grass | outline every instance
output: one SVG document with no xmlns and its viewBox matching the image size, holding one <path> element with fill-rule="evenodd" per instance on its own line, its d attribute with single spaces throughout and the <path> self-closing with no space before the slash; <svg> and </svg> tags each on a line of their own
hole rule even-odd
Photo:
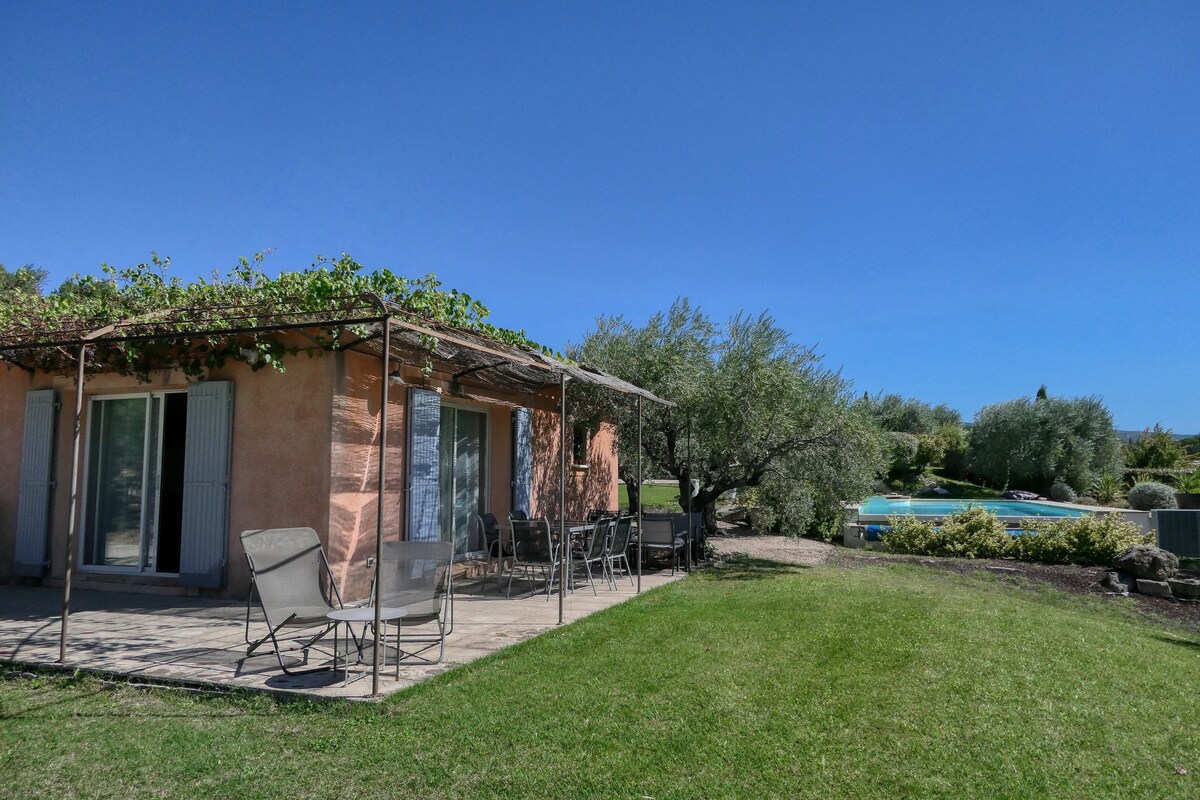
<svg viewBox="0 0 1200 800">
<path fill-rule="evenodd" d="M 936 477 L 939 485 L 950 493 L 943 496 L 952 499 L 987 499 L 999 497 L 1000 492 L 994 489 L 962 480 L 958 480 L 946 477 L 942 468 L 934 468 L 930 470 Z"/>
<path fill-rule="evenodd" d="M 955 575 L 906 564 L 853 569 L 794 567 L 742 559 L 681 581 L 434 679 L 379 705 L 280 704 L 264 697 L 210 697 L 102 686 L 91 679 L 9 677 L 0 683 L 0 794 L 10 797 L 532 797 L 1085 798 L 1196 797 L 1200 772 L 1200 644 L 1195 637 L 1136 621 L 1117 604 L 1006 584 L 1000 577 Z"/>
<path fill-rule="evenodd" d="M 674 484 L 643 484 L 640 492 L 644 509 L 668 509 L 675 512 L 680 511 L 678 486 Z M 619 503 L 621 508 L 629 508 L 628 490 L 625 484 L 621 484 L 619 488 Z"/>
</svg>

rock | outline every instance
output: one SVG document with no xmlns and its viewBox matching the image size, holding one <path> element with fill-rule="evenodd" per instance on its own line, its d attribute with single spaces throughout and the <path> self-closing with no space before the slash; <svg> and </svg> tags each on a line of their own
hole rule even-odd
<svg viewBox="0 0 1200 800">
<path fill-rule="evenodd" d="M 1102 583 L 1103 586 L 1111 591 L 1123 594 L 1127 594 L 1136 591 L 1136 583 L 1134 579 L 1127 575 L 1114 571 L 1108 571 Z"/>
<path fill-rule="evenodd" d="M 1178 558 L 1172 553 L 1150 545 L 1135 545 L 1120 553 L 1114 560 L 1114 566 L 1119 570 L 1139 579 L 1145 579 L 1162 582 L 1176 574 L 1179 567 Z"/>
<path fill-rule="evenodd" d="M 1023 500 L 1035 500 L 1040 498 L 1036 493 L 1022 490 L 1006 490 L 1000 494 L 1002 499 Z"/>
<path fill-rule="evenodd" d="M 1200 600 L 1200 580 L 1194 579 L 1168 579 L 1167 583 L 1170 587 L 1174 596 L 1187 599 Z"/>
<path fill-rule="evenodd" d="M 949 490 L 939 486 L 940 487 L 934 487 L 932 491 L 935 494 L 941 496 L 949 495 L 950 491 Z"/>
<path fill-rule="evenodd" d="M 1165 598 L 1170 598 L 1173 596 L 1169 584 L 1165 581 L 1160 581 L 1144 579 L 1138 579 L 1136 582 L 1138 592 L 1150 596 Z"/>
</svg>

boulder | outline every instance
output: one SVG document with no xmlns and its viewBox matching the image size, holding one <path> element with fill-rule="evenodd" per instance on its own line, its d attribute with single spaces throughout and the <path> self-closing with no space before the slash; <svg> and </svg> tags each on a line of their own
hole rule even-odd
<svg viewBox="0 0 1200 800">
<path fill-rule="evenodd" d="M 1125 595 L 1136 591 L 1136 580 L 1127 575 L 1114 571 L 1108 571 L 1105 578 L 1102 582 L 1103 586 L 1111 591 Z"/>
<path fill-rule="evenodd" d="M 1137 589 L 1139 593 L 1155 597 L 1170 598 L 1173 596 L 1169 584 L 1165 581 L 1160 581 L 1144 579 L 1137 579 Z"/>
<path fill-rule="evenodd" d="M 1175 597 L 1190 599 L 1195 600 L 1200 600 L 1200 580 L 1194 579 L 1169 579 L 1167 582 L 1171 589 Z"/>
<path fill-rule="evenodd" d="M 1175 575 L 1179 567 L 1178 558 L 1172 553 L 1150 545 L 1136 545 L 1128 548 L 1114 559 L 1114 565 L 1119 571 L 1127 573 L 1135 578 L 1162 582 Z"/>
</svg>

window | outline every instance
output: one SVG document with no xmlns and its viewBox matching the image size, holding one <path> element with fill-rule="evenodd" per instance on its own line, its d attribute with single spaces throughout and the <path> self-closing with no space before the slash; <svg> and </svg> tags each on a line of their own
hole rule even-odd
<svg viewBox="0 0 1200 800">
<path fill-rule="evenodd" d="M 572 463 L 575 465 L 589 465 L 589 460 L 588 455 L 591 433 L 589 429 L 582 425 L 576 425 L 573 430 Z"/>
</svg>

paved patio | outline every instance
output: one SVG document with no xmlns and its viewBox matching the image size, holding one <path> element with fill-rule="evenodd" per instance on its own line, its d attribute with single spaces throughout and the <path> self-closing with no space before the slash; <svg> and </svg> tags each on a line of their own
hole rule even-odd
<svg viewBox="0 0 1200 800">
<path fill-rule="evenodd" d="M 141 678 L 307 694 L 325 697 L 364 698 L 372 692 L 369 668 L 351 669 L 349 686 L 343 687 L 343 672 L 326 671 L 290 677 L 281 671 L 269 643 L 247 658 L 244 638 L 245 603 L 190 598 L 79 590 L 73 591 L 66 665 L 57 664 L 62 589 L 0 585 L 0 661 L 24 665 L 76 667 Z M 381 677 L 381 693 L 391 693 L 541 633 L 557 626 L 558 598 L 524 594 L 510 600 L 495 591 L 494 577 L 482 593 L 478 581 L 455 587 L 453 632 L 447 637 L 445 660 L 438 665 L 402 666 L 399 681 L 394 680 L 394 667 Z M 615 591 L 600 583 L 597 596 L 586 586 L 566 596 L 564 617 L 568 623 L 636 596 L 626 579 Z M 642 591 L 668 583 L 684 575 L 667 571 L 643 573 Z M 262 636 L 266 629 L 256 608 L 251 636 Z M 314 665 L 324 656 L 314 651 Z"/>
</svg>

